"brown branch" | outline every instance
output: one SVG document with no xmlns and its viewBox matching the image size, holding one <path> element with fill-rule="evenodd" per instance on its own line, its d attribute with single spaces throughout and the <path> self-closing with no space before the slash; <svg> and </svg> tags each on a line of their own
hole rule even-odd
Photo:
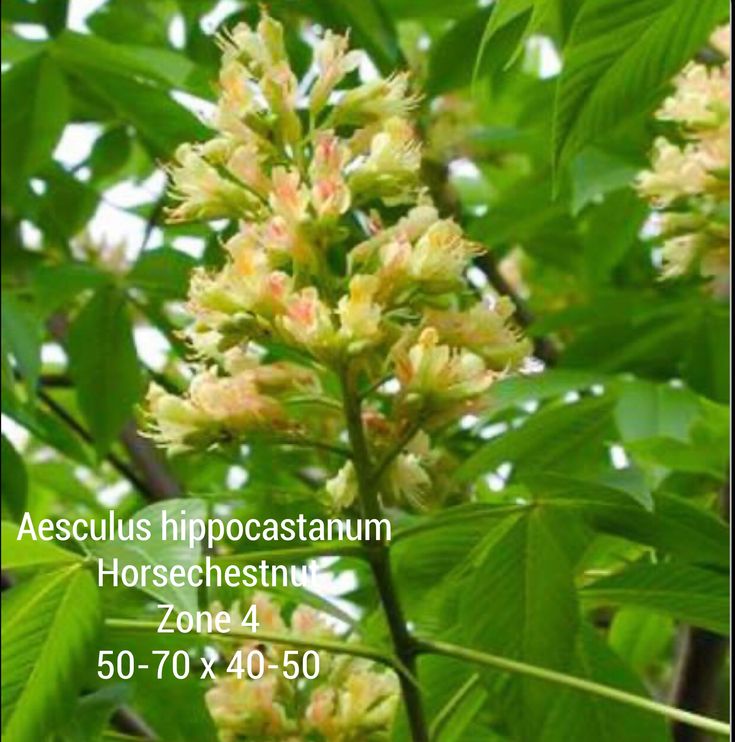
<svg viewBox="0 0 735 742">
<path fill-rule="evenodd" d="M 717 698 L 717 690 L 729 646 L 727 638 L 700 628 L 692 627 L 684 631 L 682 648 L 670 701 L 672 705 L 694 712 L 709 716 L 716 716 Z M 702 730 L 677 722 L 673 729 L 673 737 L 676 742 L 709 742 L 710 736 Z"/>
<path fill-rule="evenodd" d="M 131 711 L 123 706 L 114 711 L 110 720 L 110 723 L 112 727 L 123 734 L 130 735 L 136 738 L 150 740 L 154 740 L 158 739 L 157 735 L 139 718 Z"/>
<path fill-rule="evenodd" d="M 38 392 L 39 399 L 45 403 L 49 410 L 90 445 L 94 444 L 93 436 L 68 411 L 43 389 Z M 147 499 L 156 499 L 145 483 L 129 465 L 115 454 L 111 452 L 106 455 L 105 459 L 122 477 L 126 479 Z"/>
<path fill-rule="evenodd" d="M 120 440 L 127 453 L 140 475 L 124 461 L 109 453 L 106 460 L 123 476 L 150 502 L 154 502 L 183 496 L 183 491 L 181 485 L 172 474 L 161 456 L 150 441 L 141 436 L 134 421 L 132 420 L 127 423 L 120 436 Z M 49 395 L 43 392 L 42 397 L 48 406 L 83 438 L 91 443 L 92 437 L 81 424 L 77 421 Z M 59 344 L 64 348 L 68 332 L 68 317 L 61 311 L 49 318 L 47 325 L 50 333 Z"/>
<path fill-rule="evenodd" d="M 151 499 L 155 501 L 177 498 L 183 496 L 183 489 L 164 462 L 160 453 L 155 447 L 151 441 L 141 435 L 132 419 L 125 427 L 119 437 L 129 456 L 140 472 L 145 483 Z"/>
</svg>

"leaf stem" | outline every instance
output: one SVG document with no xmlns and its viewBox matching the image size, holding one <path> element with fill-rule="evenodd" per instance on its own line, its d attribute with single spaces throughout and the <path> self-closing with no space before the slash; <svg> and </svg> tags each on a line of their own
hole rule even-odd
<svg viewBox="0 0 735 742">
<path fill-rule="evenodd" d="M 232 564 L 257 562 L 262 559 L 274 560 L 279 559 L 299 559 L 338 556 L 349 556 L 367 558 L 364 548 L 357 544 L 343 544 L 339 543 L 325 543 L 318 546 L 309 545 L 300 547 L 273 549 L 274 550 L 262 549 L 240 553 L 236 553 L 214 557 L 214 562 Z"/>
<path fill-rule="evenodd" d="M 417 639 L 417 651 L 450 657 L 506 671 L 536 678 L 622 703 L 626 705 L 636 707 L 709 732 L 725 736 L 730 735 L 730 725 L 724 722 L 677 708 L 616 688 L 546 668 L 435 640 Z"/>
<path fill-rule="evenodd" d="M 437 714 L 434 718 L 431 727 L 431 740 L 439 739 L 439 735 L 458 708 L 473 689 L 479 684 L 480 678 L 479 673 L 473 673 L 469 678 L 449 700 L 446 704 Z"/>
<path fill-rule="evenodd" d="M 317 649 L 338 654 L 345 654 L 372 660 L 392 668 L 402 677 L 409 675 L 407 669 L 394 657 L 375 648 L 360 644 L 321 638 L 305 637 L 276 632 L 260 630 L 256 632 L 246 630 L 241 627 L 234 626 L 227 631 L 219 631 L 213 630 L 205 635 L 216 635 L 222 639 L 241 643 L 244 638 L 280 645 Z M 123 619 L 107 618 L 104 624 L 109 628 L 124 631 L 145 632 L 157 632 L 159 628 L 159 623 L 154 621 L 143 621 L 132 619 Z M 166 627 L 176 630 L 174 625 L 170 624 Z"/>
</svg>

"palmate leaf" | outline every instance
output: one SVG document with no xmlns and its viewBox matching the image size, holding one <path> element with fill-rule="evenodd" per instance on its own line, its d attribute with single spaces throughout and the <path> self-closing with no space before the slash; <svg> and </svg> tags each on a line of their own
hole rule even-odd
<svg viewBox="0 0 735 742">
<path fill-rule="evenodd" d="M 634 0 L 630 2 L 615 0 L 590 0 L 584 3 L 574 22 L 564 56 L 564 64 L 557 92 L 554 128 L 554 159 L 557 165 L 563 165 L 585 145 L 597 139 L 627 118 L 650 109 L 661 99 L 665 85 L 706 40 L 716 23 L 727 16 L 728 4 L 723 0 Z"/>
<path fill-rule="evenodd" d="M 478 546 L 474 560 L 477 566 L 474 576 L 462 591 L 459 625 L 473 648 L 558 670 L 567 670 L 571 661 L 579 616 L 571 565 L 559 535 L 559 530 L 550 513 L 537 509 L 510 520 L 493 531 L 487 542 Z M 548 686 L 533 679 L 514 677 L 501 693 L 498 683 L 500 679 L 494 672 L 486 672 L 485 681 L 502 694 L 506 720 L 514 729 L 515 738 L 522 740 L 536 740 L 545 723 L 553 693 Z M 516 713 L 519 708 L 523 709 L 523 715 Z"/>
<path fill-rule="evenodd" d="M 582 590 L 581 595 L 585 601 L 595 604 L 637 606 L 667 614 L 686 622 L 725 635 L 729 635 L 729 582 L 727 576 L 707 570 L 687 565 L 672 563 L 656 564 L 636 564 L 619 573 L 597 581 Z"/>
<path fill-rule="evenodd" d="M 78 691 L 80 676 L 90 665 L 100 623 L 99 593 L 89 573 L 75 565 L 41 575 L 3 595 L 2 646 L 2 728 L 4 740 L 41 740 L 67 713 Z"/>
</svg>

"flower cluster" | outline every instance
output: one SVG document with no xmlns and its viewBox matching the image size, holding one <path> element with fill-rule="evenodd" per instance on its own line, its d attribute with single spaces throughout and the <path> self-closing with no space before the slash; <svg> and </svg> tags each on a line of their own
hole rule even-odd
<svg viewBox="0 0 735 742">
<path fill-rule="evenodd" d="M 209 446 L 256 433 L 294 442 L 318 437 L 312 426 L 324 424 L 325 416 L 296 414 L 297 400 L 321 401 L 338 422 L 330 427 L 336 445 L 346 429 L 338 389 L 347 382 L 359 398 L 369 455 L 381 468 L 380 496 L 383 502 L 421 508 L 437 500 L 436 475 L 443 457 L 434 439 L 440 428 L 482 405 L 488 389 L 500 376 L 520 366 L 530 349 L 512 325 L 512 305 L 503 301 L 488 303 L 465 279 L 466 268 L 480 249 L 452 219 L 442 218 L 420 185 L 421 147 L 409 117 L 418 100 L 403 73 L 355 84 L 361 52 L 349 50 L 347 38 L 327 32 L 316 43 L 311 72 L 300 82 L 289 65 L 280 24 L 265 14 L 255 30 L 242 23 L 220 39 L 223 54 L 214 137 L 205 143 L 182 145 L 170 170 L 176 204 L 169 214 L 174 221 L 232 219 L 238 227 L 224 244 L 225 265 L 217 271 L 197 270 L 192 278 L 188 306 L 194 319 L 186 334 L 201 367 L 184 397 L 154 387 L 149 396 L 154 438 L 173 450 Z M 349 461 L 324 488 L 334 508 L 349 507 L 356 497 L 354 464 Z"/>
<path fill-rule="evenodd" d="M 661 231 L 663 238 L 663 276 L 668 277 L 679 276 L 698 270 L 701 274 L 721 281 L 726 279 L 729 271 L 730 83 L 730 58 L 729 27 L 724 27 L 715 32 L 711 40 L 712 49 L 723 59 L 723 63 L 709 66 L 692 61 L 675 80 L 675 93 L 664 102 L 656 116 L 675 127 L 671 138 L 659 137 L 654 144 L 651 169 L 640 174 L 638 181 L 639 192 L 651 201 L 661 212 Z"/>
<path fill-rule="evenodd" d="M 218 649 L 227 663 L 237 650 L 241 653 L 242 667 L 248 667 L 248 653 L 261 652 L 250 659 L 254 674 L 264 673 L 259 679 L 250 679 L 245 672 L 240 679 L 233 673 L 220 674 L 206 695 L 206 701 L 222 742 L 237 742 L 244 739 L 261 739 L 299 742 L 306 739 L 323 740 L 327 742 L 368 742 L 386 739 L 398 704 L 399 690 L 397 675 L 373 662 L 347 655 L 336 656 L 320 651 L 320 673 L 313 681 L 302 680 L 297 683 L 284 678 L 281 670 L 270 670 L 269 665 L 283 667 L 285 646 L 265 644 L 253 638 L 235 647 L 231 643 Z M 251 602 L 256 606 L 259 624 L 264 631 L 286 633 L 305 640 L 334 639 L 338 637 L 322 615 L 307 606 L 298 606 L 286 622 L 278 607 L 264 594 L 256 594 Z M 233 625 L 239 625 L 243 618 L 236 604 L 231 610 Z M 255 665 L 265 660 L 265 669 Z"/>
</svg>

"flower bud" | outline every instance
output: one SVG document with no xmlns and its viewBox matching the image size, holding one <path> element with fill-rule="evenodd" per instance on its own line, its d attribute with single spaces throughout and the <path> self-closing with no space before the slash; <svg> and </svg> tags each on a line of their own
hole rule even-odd
<svg viewBox="0 0 735 742">
<path fill-rule="evenodd" d="M 319 73 L 310 95 L 310 110 L 314 115 L 318 114 L 327 102 L 330 94 L 346 75 L 358 67 L 362 56 L 360 51 L 348 51 L 348 37 L 332 33 L 328 29 L 316 48 L 314 58 Z"/>
<path fill-rule="evenodd" d="M 326 482 L 325 487 L 328 498 L 328 502 L 331 508 L 336 511 L 342 510 L 349 507 L 356 501 L 358 494 L 358 487 L 356 473 L 351 461 L 345 464 L 337 473 L 333 478 Z"/>
</svg>

